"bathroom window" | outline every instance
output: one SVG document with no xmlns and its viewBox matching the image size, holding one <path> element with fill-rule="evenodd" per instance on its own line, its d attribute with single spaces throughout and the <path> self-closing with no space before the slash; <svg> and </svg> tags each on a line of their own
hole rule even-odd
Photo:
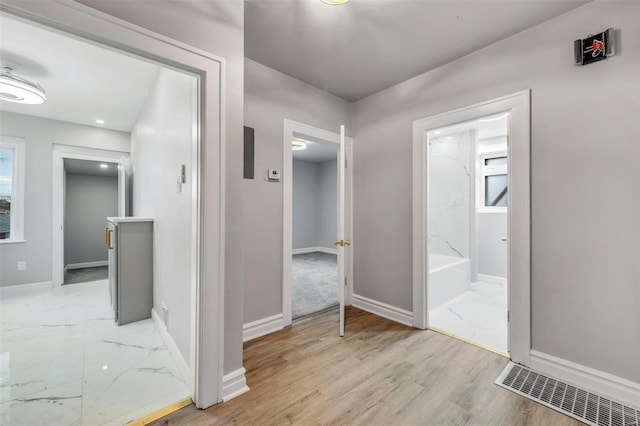
<svg viewBox="0 0 640 426">
<path fill-rule="evenodd" d="M 24 197 L 24 153 L 25 147 L 23 139 L 15 138 L 3 137 L 0 143 L 0 243 L 23 242 L 23 221 L 24 213 L 23 209 Z"/>
<path fill-rule="evenodd" d="M 480 199 L 480 210 L 487 212 L 505 212 L 508 205 L 508 172 L 507 174 L 508 159 L 506 151 L 501 151 L 497 152 L 489 153 L 481 155 L 481 185 L 482 193 Z"/>
</svg>

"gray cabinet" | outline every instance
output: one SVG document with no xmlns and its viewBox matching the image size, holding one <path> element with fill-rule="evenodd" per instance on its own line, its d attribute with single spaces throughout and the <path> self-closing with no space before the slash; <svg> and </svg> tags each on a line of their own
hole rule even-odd
<svg viewBox="0 0 640 426">
<path fill-rule="evenodd" d="M 125 217 L 109 217 L 106 240 L 109 248 L 108 256 L 109 274 L 109 290 L 117 324 L 121 325 L 150 318 L 153 304 L 153 219 L 149 218 Z"/>
</svg>

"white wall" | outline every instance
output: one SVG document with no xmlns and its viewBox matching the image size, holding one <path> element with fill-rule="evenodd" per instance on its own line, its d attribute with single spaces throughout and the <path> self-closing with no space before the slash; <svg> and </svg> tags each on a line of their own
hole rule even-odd
<svg viewBox="0 0 640 426">
<path fill-rule="evenodd" d="M 411 311 L 412 305 L 412 245 L 411 208 L 412 121 L 526 89 L 532 89 L 532 155 L 532 346 L 536 350 L 640 383 L 640 262 L 640 175 L 639 160 L 640 108 L 640 2 L 593 2 L 458 60 L 404 82 L 355 103 L 353 113 L 355 148 L 354 231 L 355 293 Z M 573 66 L 573 40 L 610 27 L 620 30 L 621 47 L 615 57 L 584 67 Z"/>
<path fill-rule="evenodd" d="M 191 275 L 192 201 L 191 162 L 194 118 L 196 113 L 195 78 L 161 67 L 131 134 L 132 194 L 133 216 L 154 217 L 153 259 L 154 291 L 153 307 L 160 314 L 163 302 L 169 310 L 167 329 L 186 361 L 190 360 L 191 300 Z M 177 183 L 182 165 L 186 165 L 187 181 L 181 192 L 177 192 Z"/>
<path fill-rule="evenodd" d="M 244 299 L 245 323 L 282 313 L 282 287 L 283 201 L 282 183 L 267 182 L 262 176 L 267 168 L 283 169 L 283 144 L 284 118 L 289 119 L 331 131 L 339 132 L 339 124 L 346 124 L 350 129 L 348 102 L 258 63 L 247 59 L 245 63 L 245 125 L 255 129 L 255 155 L 256 179 L 244 181 L 242 192 L 245 204 L 244 221 L 245 284 Z M 240 167 L 237 172 L 243 173 Z"/>
<path fill-rule="evenodd" d="M 101 261 L 107 261 L 108 251 L 105 242 L 104 231 L 106 227 L 106 217 L 118 216 L 118 178 L 113 176 L 100 176 L 73 174 L 67 173 L 65 181 L 65 234 L 64 265 Z"/>
<path fill-rule="evenodd" d="M 336 238 L 337 234 L 337 161 L 330 161 L 322 163 L 313 163 L 305 161 L 293 160 L 293 193 L 292 197 L 293 223 L 292 239 L 294 249 L 318 247 L 333 249 L 333 242 Z"/>
<path fill-rule="evenodd" d="M 51 281 L 52 266 L 51 262 L 52 232 L 51 225 L 52 203 L 52 151 L 54 143 L 100 149 L 129 152 L 129 137 L 128 133 L 46 119 L 6 112 L 0 112 L 0 131 L 3 136 L 25 137 L 25 222 L 24 232 L 26 243 L 16 244 L 0 244 L 0 286 L 6 286 Z M 27 271 L 17 271 L 17 261 L 27 261 Z"/>
<path fill-rule="evenodd" d="M 478 213 L 478 221 L 477 225 L 478 239 L 478 273 L 503 278 L 507 278 L 507 262 L 508 246 L 506 242 L 501 241 L 501 238 L 507 236 L 507 213 Z"/>
<path fill-rule="evenodd" d="M 224 80 L 222 87 L 225 96 L 224 143 L 226 165 L 225 233 L 224 344 L 224 373 L 234 372 L 242 366 L 242 341 L 244 268 L 243 243 L 243 197 L 238 196 L 243 190 L 242 179 L 244 52 L 244 1 L 210 0 L 199 2 L 187 0 L 155 0 L 152 7 L 145 1 L 79 0 L 79 2 L 179 41 L 224 58 L 225 62 Z"/>
</svg>

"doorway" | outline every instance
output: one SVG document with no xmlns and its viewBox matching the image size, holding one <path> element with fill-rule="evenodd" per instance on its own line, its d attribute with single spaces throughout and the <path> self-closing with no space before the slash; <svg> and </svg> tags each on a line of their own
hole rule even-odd
<svg viewBox="0 0 640 426">
<path fill-rule="evenodd" d="M 293 193 L 292 298 L 292 321 L 339 306 L 338 279 L 338 266 L 337 251 L 333 243 L 337 236 L 338 198 L 338 172 L 337 165 L 338 145 L 328 141 L 304 139 L 302 135 L 296 134 L 292 140 L 293 160 L 292 169 Z"/>
<path fill-rule="evenodd" d="M 352 168 L 348 167 L 352 153 L 352 139 L 344 136 L 344 126 L 339 134 L 285 119 L 284 138 L 283 203 L 283 326 L 291 325 L 293 318 L 297 318 L 340 305 L 340 334 L 344 334 L 344 305 L 350 305 L 353 286 L 352 273 L 352 254 L 350 237 L 352 233 Z M 305 149 L 293 149 L 303 145 Z M 316 194 L 309 193 L 315 187 Z"/>
<path fill-rule="evenodd" d="M 530 351 L 530 260 L 529 91 L 509 96 L 414 122 L 413 226 L 414 230 L 414 327 L 432 329 L 493 351 L 527 365 Z"/>
<path fill-rule="evenodd" d="M 107 279 L 108 275 L 107 263 L 108 257 L 107 247 L 102 238 L 102 231 L 108 217 L 118 216 L 118 163 L 93 161 L 74 159 L 64 159 L 64 166 L 64 199 L 64 266 L 64 278 L 63 285 L 76 284 Z"/>
<path fill-rule="evenodd" d="M 428 147 L 425 162 L 427 173 L 426 183 L 428 268 L 427 303 L 430 329 L 454 336 L 508 357 L 507 303 L 508 201 L 508 112 L 431 130 L 427 132 Z"/>
</svg>

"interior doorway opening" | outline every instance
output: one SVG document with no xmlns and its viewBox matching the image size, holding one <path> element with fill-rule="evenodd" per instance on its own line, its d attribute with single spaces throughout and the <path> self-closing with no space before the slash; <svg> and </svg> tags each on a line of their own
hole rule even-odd
<svg viewBox="0 0 640 426">
<path fill-rule="evenodd" d="M 448 126 L 427 131 L 427 152 L 425 158 L 426 177 L 425 196 L 427 208 L 427 304 L 430 329 L 445 333 L 508 356 L 508 212 L 509 200 L 508 111 Z"/>
<path fill-rule="evenodd" d="M 295 133 L 292 142 L 293 159 L 292 166 L 293 195 L 292 248 L 292 321 L 339 306 L 338 279 L 338 266 L 337 251 L 333 243 L 337 235 L 338 201 L 338 147 L 336 143 Z"/>
</svg>

